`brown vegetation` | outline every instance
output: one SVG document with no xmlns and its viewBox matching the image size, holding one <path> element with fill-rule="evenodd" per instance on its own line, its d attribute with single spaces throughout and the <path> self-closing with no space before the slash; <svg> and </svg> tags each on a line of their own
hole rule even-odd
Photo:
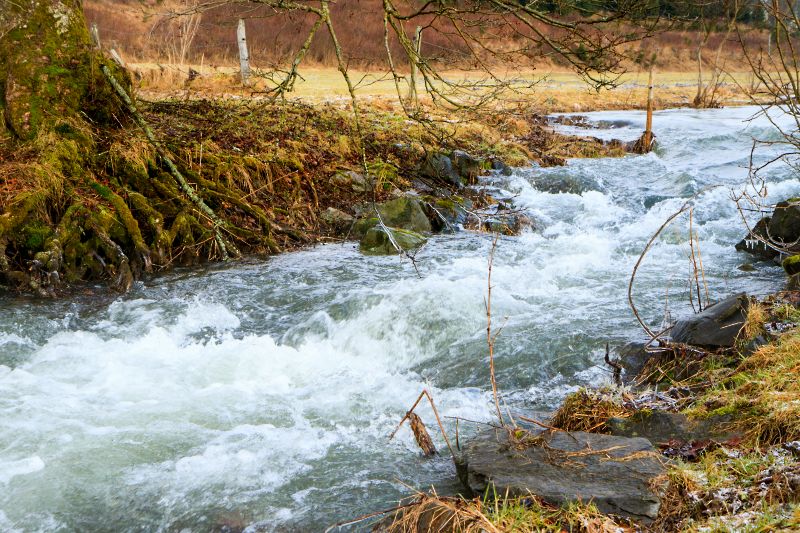
<svg viewBox="0 0 800 533">
<path fill-rule="evenodd" d="M 260 69 L 287 62 L 301 46 L 314 22 L 313 15 L 297 13 L 277 13 L 265 6 L 237 2 L 204 12 L 186 60 L 193 65 L 231 66 L 237 63 L 236 23 L 239 17 L 246 18 L 251 59 Z M 133 62 L 178 63 L 180 42 L 185 36 L 169 14 L 190 11 L 196 4 L 177 0 L 150 5 L 128 0 L 89 0 L 84 4 L 88 23 L 97 23 L 101 35 L 109 46 L 114 46 Z M 693 72 L 697 69 L 696 54 L 699 40 L 709 52 L 704 60 L 711 68 L 717 49 L 726 60 L 725 69 L 736 71 L 746 66 L 738 40 L 726 34 L 724 24 L 705 36 L 702 28 L 690 25 L 678 26 L 627 46 L 630 51 L 629 69 L 654 51 L 658 53 L 657 68 L 663 70 Z M 383 8 L 380 0 L 359 0 L 334 3 L 331 7 L 331 15 L 338 30 L 341 47 L 349 53 L 348 62 L 351 67 L 387 70 L 383 31 Z M 433 16 L 425 16 L 415 20 L 406 30 L 411 35 L 416 24 L 425 28 L 421 54 L 440 65 L 470 70 L 479 66 L 462 39 Z M 332 66 L 336 64 L 335 49 L 328 33 L 320 32 L 315 37 L 306 60 L 309 65 Z M 518 27 L 491 28 L 489 35 L 505 40 L 504 49 L 519 47 L 524 32 Z M 534 62 L 541 71 L 567 70 L 568 64 L 551 53 L 542 53 Z M 767 37 L 764 31 L 751 30 L 744 36 L 752 48 L 765 45 Z M 394 38 L 389 45 L 399 66 L 409 66 L 399 42 Z M 467 25 L 466 31 L 483 31 Z"/>
</svg>

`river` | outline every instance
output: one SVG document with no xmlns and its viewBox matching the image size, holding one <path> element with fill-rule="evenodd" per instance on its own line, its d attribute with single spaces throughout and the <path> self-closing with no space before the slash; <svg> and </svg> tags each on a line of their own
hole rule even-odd
<svg viewBox="0 0 800 533">
<path fill-rule="evenodd" d="M 130 293 L 119 297 L 93 288 L 65 301 L 43 301 L 0 295 L 0 531 L 237 531 L 320 531 L 335 522 L 392 505 L 416 488 L 455 489 L 449 458 L 422 459 L 407 428 L 390 443 L 388 435 L 423 388 L 430 390 L 444 416 L 491 421 L 484 302 L 491 235 L 464 232 L 434 237 L 418 256 L 417 267 L 397 257 L 363 257 L 354 244 L 328 245 L 262 260 L 250 260 L 197 270 L 181 270 L 137 284 Z M 742 290 L 763 295 L 784 279 L 781 267 L 762 263 L 751 273 L 736 268 L 752 259 L 732 248 L 745 232 L 729 193 L 745 183 L 752 138 L 777 139 L 775 130 L 764 118 L 747 123 L 755 108 L 718 110 L 670 110 L 656 113 L 657 153 L 616 159 L 573 160 L 566 167 L 518 169 L 511 177 L 490 180 L 510 193 L 535 221 L 537 229 L 498 241 L 493 274 L 493 314 L 495 325 L 505 325 L 496 345 L 498 380 L 504 402 L 515 409 L 547 410 L 581 384 L 596 384 L 611 379 L 602 362 L 605 343 L 617 346 L 642 337 L 625 298 L 631 270 L 649 236 L 688 198 L 698 193 L 695 216 L 710 294 L 720 297 Z M 634 295 L 644 318 L 657 327 L 663 319 L 667 294 L 672 317 L 691 312 L 686 295 L 690 270 L 686 221 L 670 226 L 647 257 L 638 277 Z M 600 127 L 590 134 L 634 140 L 644 127 L 640 112 L 602 112 L 587 115 Z M 776 165 L 769 172 L 769 197 L 777 201 L 800 192 L 800 183 L 788 166 Z M 549 194 L 536 186 L 554 175 L 579 181 L 585 190 L 579 194 Z M 430 427 L 436 425 L 427 405 L 418 411 Z M 757 160 L 767 160 L 779 147 L 758 150 Z M 462 423 L 461 438 L 472 430 Z M 453 431 L 453 417 L 444 422 Z"/>
</svg>

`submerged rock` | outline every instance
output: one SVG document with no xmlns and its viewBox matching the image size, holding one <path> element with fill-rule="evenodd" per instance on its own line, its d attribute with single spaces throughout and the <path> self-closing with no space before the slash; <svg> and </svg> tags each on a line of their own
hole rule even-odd
<svg viewBox="0 0 800 533">
<path fill-rule="evenodd" d="M 573 194 L 580 194 L 592 190 L 602 190 L 600 184 L 592 178 L 585 176 L 579 176 L 567 174 L 553 174 L 538 177 L 535 181 L 534 186 L 538 190 L 552 194 L 566 193 Z"/>
<path fill-rule="evenodd" d="M 745 238 L 735 245 L 735 250 L 749 253 L 763 260 L 770 260 L 777 256 L 778 252 L 765 244 L 764 240 L 768 240 L 768 234 L 767 230 L 770 224 L 771 218 L 766 216 L 760 220 L 753 228 Z"/>
<path fill-rule="evenodd" d="M 534 227 L 534 223 L 527 215 L 520 213 L 499 213 L 494 216 L 483 221 L 483 229 L 488 232 L 509 235 L 518 235 L 525 229 Z"/>
<path fill-rule="evenodd" d="M 714 304 L 703 311 L 690 317 L 678 320 L 672 330 L 671 335 L 674 342 L 700 346 L 725 347 L 730 347 L 734 346 L 741 328 L 745 324 L 749 302 L 746 293 L 739 293 Z"/>
<path fill-rule="evenodd" d="M 372 227 L 366 233 L 360 242 L 359 250 L 366 255 L 397 255 L 399 252 L 392 242 L 392 240 L 404 251 L 410 251 L 418 248 L 427 242 L 427 238 L 418 233 L 398 228 L 393 228 L 387 227 L 385 232 L 382 227 Z"/>
<path fill-rule="evenodd" d="M 482 495 L 487 492 L 512 496 L 537 495 L 547 502 L 557 505 L 578 501 L 594 503 L 601 512 L 627 517 L 646 522 L 656 519 L 660 506 L 660 499 L 653 487 L 654 480 L 665 471 L 655 449 L 648 440 L 590 433 L 558 431 L 542 435 L 543 443 L 522 449 L 509 442 L 507 433 L 500 431 L 489 431 L 481 434 L 465 447 L 463 464 L 458 466 L 460 479 L 472 493 Z"/>
</svg>

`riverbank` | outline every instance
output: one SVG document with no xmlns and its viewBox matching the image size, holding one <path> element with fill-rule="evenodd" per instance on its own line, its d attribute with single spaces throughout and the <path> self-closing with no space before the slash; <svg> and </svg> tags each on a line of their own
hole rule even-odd
<svg viewBox="0 0 800 533">
<path fill-rule="evenodd" d="M 429 114 L 429 122 L 418 122 L 365 103 L 358 126 L 347 106 L 266 103 L 255 100 L 163 100 L 141 102 L 140 111 L 158 143 L 154 144 L 134 123 L 123 119 L 121 128 L 97 130 L 66 122 L 28 143 L 0 142 L 0 174 L 4 179 L 0 197 L 0 283 L 10 289 L 53 297 L 76 283 L 99 281 L 124 292 L 143 275 L 242 254 L 271 254 L 350 236 L 343 222 L 362 215 L 371 201 L 381 202 L 409 190 L 425 189 L 427 194 L 446 199 L 466 193 L 446 176 L 424 175 L 431 154 L 448 155 L 458 149 L 485 165 L 470 172 L 484 172 L 495 161 L 495 167 L 564 164 L 566 157 L 593 157 L 624 154 L 624 147 L 589 137 L 555 134 L 541 117 L 534 114 L 488 123 L 475 117 L 442 121 Z M 213 224 L 178 187 L 172 165 L 225 225 L 222 230 L 228 249 L 221 249 Z"/>
<path fill-rule="evenodd" d="M 766 262 L 782 256 L 790 287 L 760 299 L 739 294 L 700 308 L 696 315 L 679 317 L 662 339 L 631 343 L 604 357 L 614 382 L 582 389 L 567 396 L 549 418 L 536 420 L 522 412 L 500 421 L 458 450 L 454 459 L 459 478 L 473 499 L 418 493 L 378 524 L 377 531 L 396 532 L 423 531 L 569 531 L 584 532 L 653 531 L 730 532 L 795 531 L 800 529 L 800 387 L 796 380 L 800 367 L 800 293 L 792 248 L 783 244 L 800 238 L 800 209 L 796 199 L 780 203 L 736 248 Z M 698 301 L 703 301 L 698 283 Z"/>
<path fill-rule="evenodd" d="M 407 427 L 388 442 L 388 437 L 424 387 L 433 395 L 449 435 L 455 435 L 456 417 L 491 424 L 493 415 L 486 347 L 486 262 L 494 235 L 485 232 L 463 231 L 431 236 L 412 262 L 399 256 L 364 256 L 353 242 L 323 244 L 284 254 L 172 270 L 137 282 L 127 294 L 115 294 L 94 283 L 90 294 L 52 300 L 8 296 L 0 299 L 0 466 L 0 530 L 184 529 L 321 530 L 330 524 L 393 506 L 416 488 L 436 487 L 441 495 L 459 491 L 449 456 L 421 457 Z M 603 359 L 606 341 L 613 348 L 642 338 L 642 334 L 626 303 L 627 281 L 642 248 L 667 217 L 696 194 L 694 228 L 698 234 L 711 297 L 746 291 L 763 299 L 785 275 L 780 267 L 733 251 L 744 230 L 728 189 L 747 183 L 746 161 L 754 135 L 770 138 L 774 128 L 764 119 L 743 123 L 755 109 L 732 108 L 721 110 L 677 110 L 656 113 L 660 148 L 647 156 L 571 160 L 566 167 L 525 167 L 481 177 L 481 183 L 513 201 L 535 227 L 498 240 L 492 278 L 492 306 L 496 327 L 504 326 L 495 346 L 497 381 L 513 415 L 555 410 L 567 394 L 612 379 Z M 650 324 L 660 324 L 667 292 L 673 317 L 692 313 L 681 281 L 690 277 L 686 225 L 677 222 L 653 248 L 637 274 L 635 297 L 640 313 Z M 642 112 L 607 112 L 589 116 L 589 135 L 631 141 L 641 134 L 645 118 Z M 769 171 L 770 204 L 799 194 L 800 184 L 791 168 Z M 776 156 L 770 146 L 754 155 L 757 165 Z M 462 419 L 459 443 L 466 444 L 473 428 Z M 417 411 L 429 428 L 435 427 L 429 407 Z M 437 449 L 444 451 L 447 445 L 431 430 Z M 745 262 L 754 264 L 750 273 L 737 268 Z"/>
</svg>

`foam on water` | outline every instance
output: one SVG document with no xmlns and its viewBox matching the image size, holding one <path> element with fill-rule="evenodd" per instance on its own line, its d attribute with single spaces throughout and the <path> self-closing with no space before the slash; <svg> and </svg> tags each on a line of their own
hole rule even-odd
<svg viewBox="0 0 800 533">
<path fill-rule="evenodd" d="M 129 295 L 49 303 L 0 299 L 0 530 L 210 530 L 223 525 L 251 525 L 250 530 L 320 530 L 335 521 L 385 507 L 409 492 L 407 486 L 452 488 L 454 473 L 446 458 L 419 459 L 412 436 L 404 430 L 390 443 L 387 436 L 423 388 L 431 390 L 443 415 L 490 421 L 484 303 L 490 236 L 466 233 L 434 237 L 419 257 L 419 272 L 397 257 L 362 257 L 352 245 L 329 245 L 260 262 L 252 261 L 198 271 L 182 271 L 138 285 Z M 537 230 L 499 241 L 493 273 L 494 322 L 505 326 L 496 348 L 499 379 L 507 404 L 520 409 L 548 409 L 579 385 L 609 379 L 601 363 L 606 340 L 615 345 L 636 339 L 640 332 L 626 304 L 627 278 L 645 242 L 672 212 L 697 193 L 695 218 L 711 293 L 722 296 L 737 290 L 766 293 L 782 276 L 779 266 L 763 265 L 754 273 L 741 273 L 735 266 L 750 259 L 732 251 L 743 230 L 728 190 L 744 183 L 752 134 L 774 135 L 766 123 L 742 123 L 754 110 L 685 111 L 658 113 L 659 152 L 640 157 L 574 161 L 566 168 L 518 170 L 511 178 L 495 177 L 493 183 L 508 190 L 536 222 Z M 639 271 L 635 297 L 644 317 L 657 325 L 664 316 L 663 296 L 669 291 L 673 315 L 687 311 L 688 245 L 686 225 L 680 222 L 666 231 Z M 637 136 L 645 119 L 639 113 L 609 112 L 589 116 L 616 127 L 591 132 L 600 136 Z M 800 183 L 786 168 L 775 168 L 769 182 L 771 198 L 780 199 L 800 192 Z M 580 194 L 550 194 L 535 187 L 550 175 L 575 179 L 585 190 Z M 430 427 L 435 423 L 429 406 L 419 411 Z"/>
</svg>

